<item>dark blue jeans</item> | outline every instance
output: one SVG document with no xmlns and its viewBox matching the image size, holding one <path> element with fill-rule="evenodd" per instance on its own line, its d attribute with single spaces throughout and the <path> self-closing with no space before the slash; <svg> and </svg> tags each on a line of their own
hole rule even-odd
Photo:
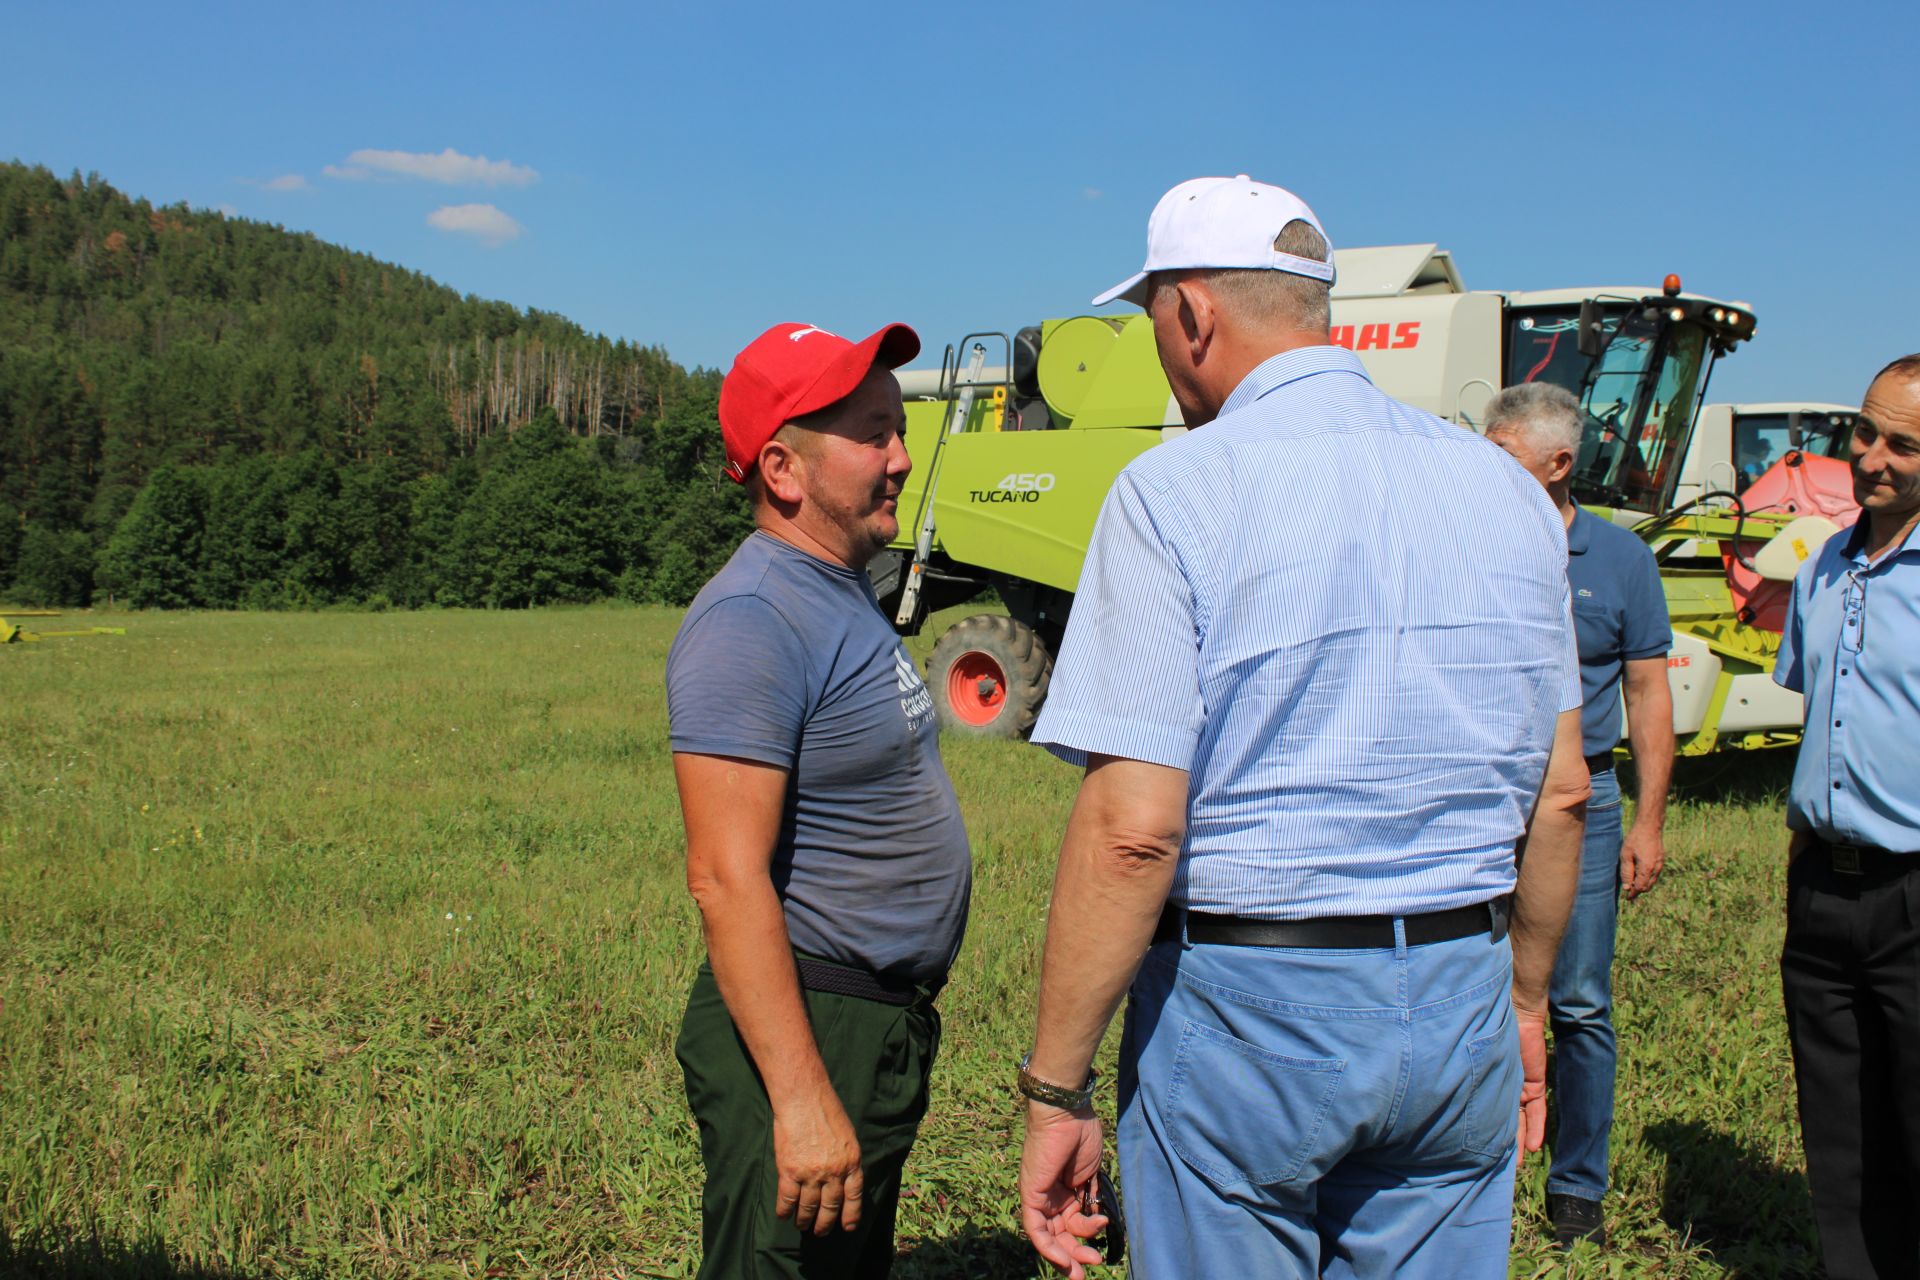
<svg viewBox="0 0 1920 1280">
<path fill-rule="evenodd" d="M 1620 787 L 1614 771 L 1593 774 L 1582 853 L 1578 894 L 1557 957 L 1550 988 L 1550 1018 L 1554 1047 L 1553 1087 L 1558 1118 L 1546 1191 L 1600 1201 L 1608 1185 L 1609 1135 L 1613 1116 L 1617 1049 L 1611 1014 L 1611 969 L 1614 955 L 1620 856 L 1623 837 Z"/>
</svg>

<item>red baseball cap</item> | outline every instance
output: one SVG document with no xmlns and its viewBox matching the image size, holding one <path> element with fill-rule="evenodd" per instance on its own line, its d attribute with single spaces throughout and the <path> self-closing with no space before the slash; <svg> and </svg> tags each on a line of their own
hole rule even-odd
<svg viewBox="0 0 1920 1280">
<path fill-rule="evenodd" d="M 811 324 L 783 323 L 768 329 L 740 352 L 722 383 L 718 411 L 727 457 L 724 473 L 737 482 L 744 482 L 762 447 L 786 422 L 832 405 L 852 392 L 876 364 L 892 370 L 914 358 L 920 352 L 921 342 L 913 329 L 902 323 L 889 324 L 857 344 Z"/>
</svg>

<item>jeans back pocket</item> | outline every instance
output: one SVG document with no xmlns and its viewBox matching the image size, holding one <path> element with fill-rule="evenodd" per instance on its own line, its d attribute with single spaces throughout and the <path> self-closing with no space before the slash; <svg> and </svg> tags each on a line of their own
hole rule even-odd
<svg viewBox="0 0 1920 1280">
<path fill-rule="evenodd" d="M 1510 1020 L 1500 1031 L 1469 1041 L 1470 1072 L 1469 1095 L 1465 1118 L 1464 1145 L 1468 1151 L 1485 1156 L 1497 1156 L 1511 1149 L 1518 1136 L 1518 1106 L 1522 1074 L 1514 1025 Z"/>
<path fill-rule="evenodd" d="M 1180 1158 L 1218 1190 L 1283 1184 L 1297 1178 L 1313 1153 L 1316 1138 L 1332 1105 L 1346 1065 L 1345 1060 L 1297 1058 L 1272 1052 L 1213 1028 L 1188 1021 L 1182 1031 L 1166 1100 L 1170 1143 Z"/>
</svg>

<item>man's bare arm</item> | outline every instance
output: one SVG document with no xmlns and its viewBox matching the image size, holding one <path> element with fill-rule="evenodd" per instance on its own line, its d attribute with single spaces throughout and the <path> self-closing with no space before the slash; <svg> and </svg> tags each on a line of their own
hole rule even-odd
<svg viewBox="0 0 1920 1280">
<path fill-rule="evenodd" d="M 775 1213 L 820 1236 L 838 1223 L 851 1230 L 860 1218 L 863 1185 L 857 1136 L 832 1086 L 811 1029 L 771 869 L 788 783 L 786 769 L 729 757 L 675 753 L 674 762 L 687 836 L 687 884 L 701 911 L 710 964 L 724 1002 L 763 1080 L 774 1117 L 774 1147 L 778 1176 Z"/>
<path fill-rule="evenodd" d="M 1076 1088 L 1086 1079 L 1100 1041 L 1149 944 L 1172 883 L 1183 838 L 1188 789 L 1186 771 L 1098 755 L 1091 760 L 1063 837 L 1050 910 L 1030 1071 L 1043 1080 Z M 1030 1101 L 1020 1179 L 1022 1222 L 1038 1253 L 1074 1278 L 1100 1256 L 1082 1241 L 1105 1223 L 1079 1211 L 1077 1190 L 1093 1176 L 1101 1151 L 1101 1124 L 1090 1109 L 1073 1112 Z"/>
<path fill-rule="evenodd" d="M 1086 1075 L 1100 1041 L 1147 948 L 1170 889 L 1184 833 L 1188 780 L 1186 771 L 1098 755 L 1091 760 L 1071 813 L 1057 865 L 1044 955 L 1031 1071 L 1042 1078 L 1077 1085 Z"/>
<path fill-rule="evenodd" d="M 1627 724 L 1638 787 L 1634 823 L 1622 842 L 1621 881 L 1629 900 L 1651 888 L 1665 867 L 1664 820 L 1675 752 L 1672 701 L 1665 656 L 1626 661 L 1624 680 Z"/>
<path fill-rule="evenodd" d="M 1544 1137 L 1546 1048 L 1544 1037 L 1550 979 L 1560 941 L 1577 892 L 1586 805 L 1592 786 L 1582 751 L 1579 709 L 1560 713 L 1543 785 L 1520 852 L 1510 923 L 1514 974 L 1513 999 L 1519 1023 L 1523 1069 L 1520 1145 L 1522 1154 L 1539 1148 Z"/>
</svg>

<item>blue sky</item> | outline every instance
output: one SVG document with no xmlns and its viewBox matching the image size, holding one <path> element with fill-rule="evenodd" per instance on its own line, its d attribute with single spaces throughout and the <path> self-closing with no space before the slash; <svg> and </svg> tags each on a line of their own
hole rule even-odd
<svg viewBox="0 0 1920 1280">
<path fill-rule="evenodd" d="M 685 363 L 721 366 L 764 325 L 792 318 L 860 334 L 896 318 L 915 324 L 932 351 L 964 334 L 1083 312 L 1091 295 L 1138 267 L 1147 214 L 1161 190 L 1191 175 L 1245 172 L 1299 191 L 1341 245 L 1434 241 L 1452 250 L 1470 288 L 1652 283 L 1677 270 L 1689 289 L 1754 304 L 1759 336 L 1719 368 L 1710 398 L 1856 400 L 1879 363 L 1918 347 L 1920 95 L 1913 70 L 1920 6 L 1660 3 L 1464 5 L 1092 4 L 72 5 L 8 1 L 0 9 L 10 56 L 0 86 L 0 157 L 99 174 L 127 193 L 277 222 L 424 272 L 463 291 L 562 313 L 593 330 L 663 347 Z"/>
</svg>

